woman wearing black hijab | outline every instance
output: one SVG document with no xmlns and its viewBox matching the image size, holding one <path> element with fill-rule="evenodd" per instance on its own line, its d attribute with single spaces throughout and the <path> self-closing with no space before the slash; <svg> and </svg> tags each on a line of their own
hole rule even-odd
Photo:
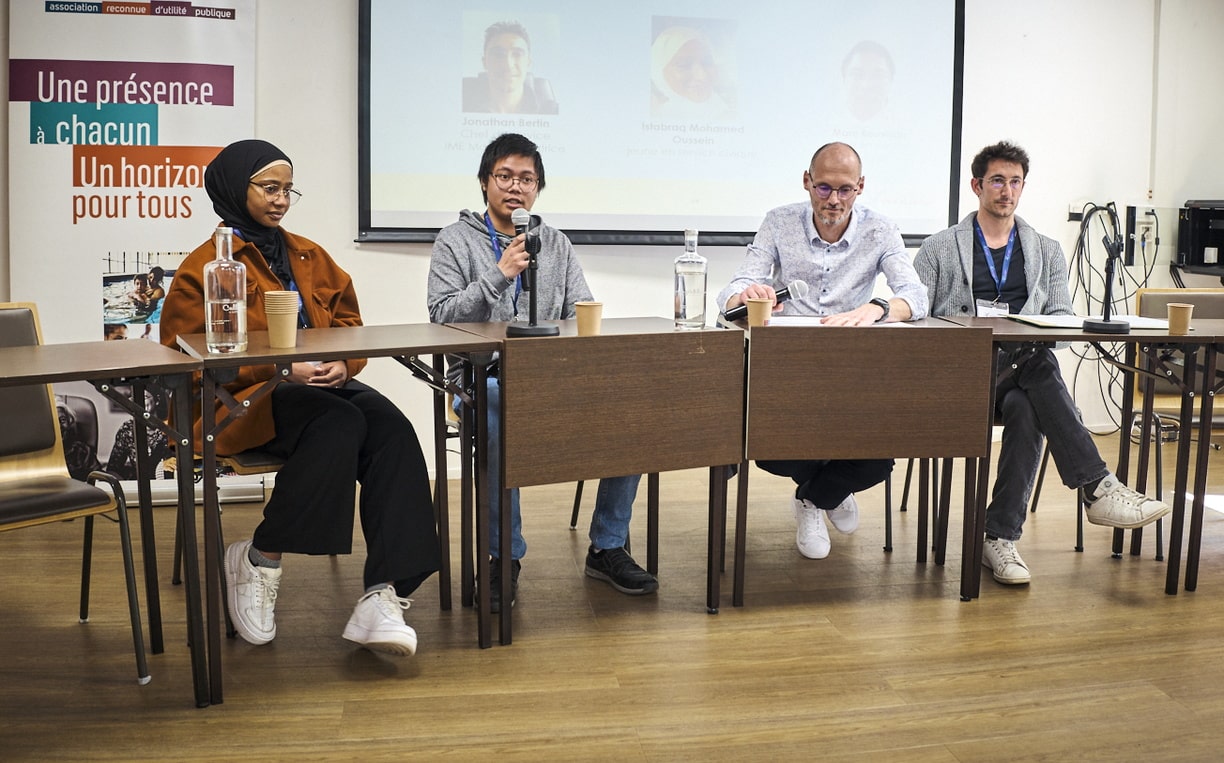
<svg viewBox="0 0 1224 763">
<path fill-rule="evenodd" d="M 365 591 L 345 628 L 344 638 L 376 651 L 406 655 L 416 652 L 417 634 L 403 621 L 409 594 L 440 567 L 440 554 L 425 461 L 412 425 L 391 401 L 353 377 L 367 364 L 364 359 L 293 364 L 290 377 L 234 421 L 217 437 L 217 452 L 226 456 L 257 447 L 285 461 L 253 538 L 229 545 L 225 557 L 229 612 L 239 635 L 253 644 L 268 643 L 276 634 L 274 612 L 282 553 L 350 554 L 355 484 L 362 482 L 359 507 L 366 544 Z M 205 170 L 205 187 L 222 224 L 234 228 L 234 259 L 246 265 L 248 328 L 265 330 L 264 292 L 293 289 L 301 294 L 300 320 L 303 327 L 350 326 L 362 324 L 351 279 L 318 244 L 280 228 L 282 219 L 299 194 L 293 187 L 293 167 L 287 156 L 269 142 L 248 139 L 225 147 Z M 177 335 L 204 332 L 203 266 L 217 255 L 211 238 L 188 256 L 177 270 L 162 310 L 160 342 L 174 348 Z M 275 373 L 272 365 L 241 367 L 236 379 L 225 386 L 239 401 L 248 397 Z"/>
</svg>

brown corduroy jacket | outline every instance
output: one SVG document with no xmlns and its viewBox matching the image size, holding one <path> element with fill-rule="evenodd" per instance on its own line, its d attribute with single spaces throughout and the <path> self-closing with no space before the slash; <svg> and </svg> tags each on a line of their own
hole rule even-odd
<svg viewBox="0 0 1224 763">
<path fill-rule="evenodd" d="M 292 273 L 299 292 L 303 295 L 306 312 L 313 327 L 362 325 L 359 306 L 350 276 L 317 243 L 282 230 Z M 204 265 L 216 257 L 215 246 L 211 238 L 191 253 L 174 273 L 170 289 L 163 303 L 160 325 L 160 342 L 176 350 L 177 335 L 205 332 L 203 276 Z M 234 259 L 245 264 L 247 279 L 247 323 L 249 331 L 267 330 L 263 293 L 288 288 L 280 283 L 255 245 L 235 238 Z M 270 395 L 266 395 L 252 405 L 247 413 L 233 421 L 217 438 L 217 453 L 223 455 L 235 454 L 265 444 L 275 434 Z M 236 379 L 224 386 L 239 401 L 250 397 L 264 382 L 274 376 L 274 365 L 242 366 Z M 202 442 L 198 386 L 195 408 L 195 440 L 197 453 Z M 353 378 L 366 364 L 366 359 L 348 359 L 346 363 L 349 378 Z M 217 419 L 224 418 L 225 410 L 218 404 Z"/>
</svg>

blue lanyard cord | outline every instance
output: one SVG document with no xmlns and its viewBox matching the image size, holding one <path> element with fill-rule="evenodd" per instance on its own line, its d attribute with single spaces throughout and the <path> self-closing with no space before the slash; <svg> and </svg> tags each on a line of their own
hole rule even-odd
<svg viewBox="0 0 1224 763">
<path fill-rule="evenodd" d="M 501 245 L 493 226 L 490 217 L 486 211 L 484 218 L 490 239 L 495 261 L 500 262 L 502 251 Z M 516 317 L 517 315 L 517 302 L 522 290 L 522 277 L 521 274 L 515 279 L 515 291 L 512 300 Z"/>
<path fill-rule="evenodd" d="M 304 300 L 299 290 L 295 280 L 291 278 L 287 289 L 298 294 L 299 308 L 298 314 L 299 316 L 299 328 L 310 328 L 311 326 L 305 307 Z"/>
<path fill-rule="evenodd" d="M 996 296 L 1001 295 L 1003 286 L 1008 276 L 1016 238 L 1016 227 L 1013 223 L 1006 246 L 1004 256 L 1002 268 L 1002 276 L 1000 277 L 994 261 L 993 253 L 986 240 L 983 231 L 975 218 L 974 227 L 983 248 L 984 257 L 991 277 L 996 286 Z"/>
</svg>

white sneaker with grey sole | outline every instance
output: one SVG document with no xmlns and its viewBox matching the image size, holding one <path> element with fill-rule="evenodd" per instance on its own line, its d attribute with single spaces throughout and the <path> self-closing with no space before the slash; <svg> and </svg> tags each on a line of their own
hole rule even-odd
<svg viewBox="0 0 1224 763">
<path fill-rule="evenodd" d="M 852 493 L 835 508 L 827 511 L 827 518 L 836 530 L 844 534 L 851 534 L 855 532 L 859 523 L 859 507 Z"/>
<path fill-rule="evenodd" d="M 986 567 L 991 569 L 995 580 L 1002 584 L 1011 585 L 1028 584 L 1032 578 L 1026 564 L 1020 556 L 1016 548 L 1015 542 L 1001 539 L 993 539 L 986 537 L 984 541 L 982 564 Z"/>
<path fill-rule="evenodd" d="M 282 572 L 281 568 L 258 567 L 251 563 L 248 556 L 251 540 L 235 542 L 227 548 L 225 556 L 225 570 L 227 586 L 227 603 L 231 619 L 237 633 L 250 644 L 261 645 L 270 642 L 276 636 L 275 603 Z"/>
<path fill-rule="evenodd" d="M 1085 515 L 1090 523 L 1121 529 L 1134 529 L 1145 526 L 1169 514 L 1173 508 L 1163 502 L 1150 498 L 1124 485 L 1111 473 L 1101 480 L 1095 490 L 1095 496 L 1085 509 Z"/>
<path fill-rule="evenodd" d="M 343 632 L 343 638 L 361 645 L 370 650 L 402 656 L 412 656 L 416 652 L 417 638 L 416 631 L 405 623 L 403 614 L 410 606 L 412 600 L 399 597 L 391 585 L 367 593 L 359 601 Z"/>
<path fill-rule="evenodd" d="M 827 557 L 831 549 L 831 544 L 825 521 L 826 511 L 818 508 L 812 502 L 794 497 L 791 502 L 797 523 L 796 541 L 798 549 L 803 556 L 812 559 L 822 559 Z"/>
</svg>

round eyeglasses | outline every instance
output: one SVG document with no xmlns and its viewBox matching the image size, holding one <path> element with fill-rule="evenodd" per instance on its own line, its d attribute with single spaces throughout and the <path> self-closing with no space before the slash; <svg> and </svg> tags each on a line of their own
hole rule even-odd
<svg viewBox="0 0 1224 763">
<path fill-rule="evenodd" d="M 491 176 L 500 190 L 510 190 L 516 182 L 522 190 L 526 192 L 532 191 L 537 186 L 537 179 L 534 175 L 514 176 L 507 173 L 496 173 Z"/>
<path fill-rule="evenodd" d="M 282 187 L 276 184 L 264 184 L 251 181 L 250 184 L 255 186 L 263 191 L 265 198 L 268 202 L 277 202 L 281 197 L 285 198 L 290 206 L 296 204 L 302 196 L 301 192 L 294 188 Z"/>
</svg>

